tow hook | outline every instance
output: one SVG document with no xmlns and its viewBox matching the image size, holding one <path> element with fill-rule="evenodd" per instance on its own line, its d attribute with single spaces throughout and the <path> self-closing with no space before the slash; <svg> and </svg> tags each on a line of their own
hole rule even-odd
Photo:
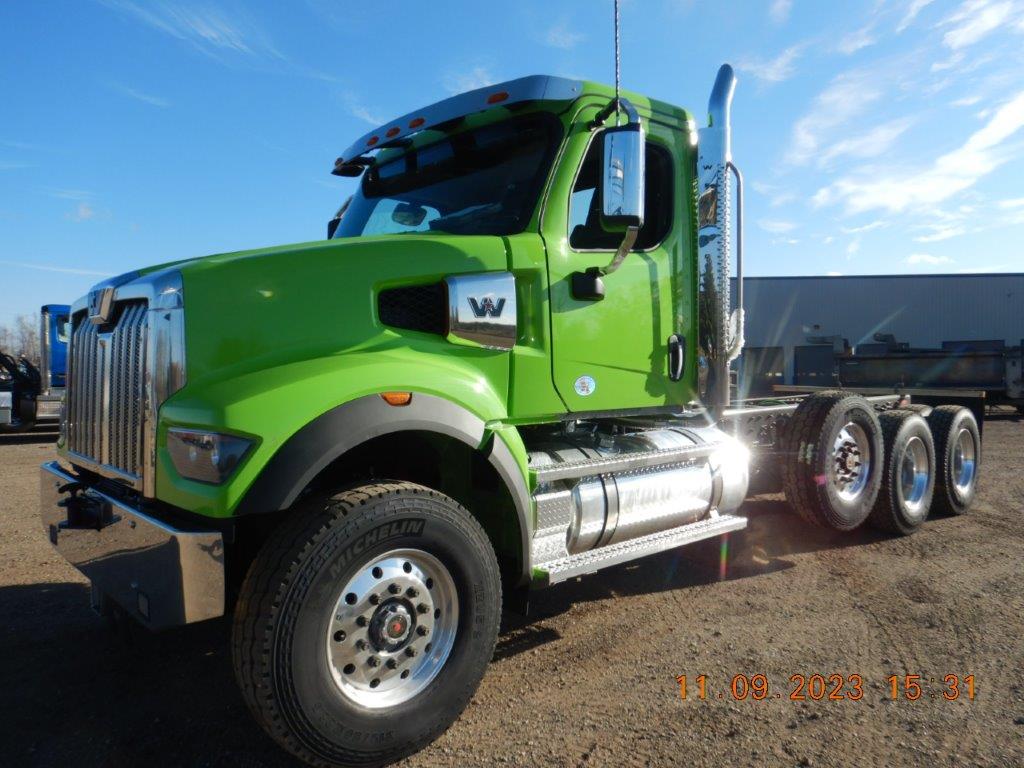
<svg viewBox="0 0 1024 768">
<path fill-rule="evenodd" d="M 67 512 L 67 519 L 58 524 L 59 529 L 90 529 L 101 530 L 121 519 L 113 514 L 113 506 L 109 501 L 89 493 L 82 483 L 69 483 L 59 489 L 61 493 L 72 493 L 69 497 L 58 502 L 58 506 L 65 508 Z"/>
</svg>

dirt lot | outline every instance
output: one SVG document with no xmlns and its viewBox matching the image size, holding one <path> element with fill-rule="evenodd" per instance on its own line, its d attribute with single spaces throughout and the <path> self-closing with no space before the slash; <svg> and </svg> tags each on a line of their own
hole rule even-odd
<svg viewBox="0 0 1024 768">
<path fill-rule="evenodd" d="M 468 711 L 435 745 L 406 762 L 407 766 L 836 765 L 1024 765 L 1024 624 L 1021 582 L 1024 577 L 1024 422 L 1007 416 L 986 425 L 982 492 L 971 515 L 931 521 L 913 538 L 886 538 L 865 530 L 848 536 L 808 530 L 774 497 L 747 503 L 751 527 L 730 539 L 723 579 L 717 542 L 617 568 L 537 594 L 529 621 L 508 620 L 489 671 Z M 86 582 L 52 550 L 37 520 L 37 465 L 52 454 L 48 436 L 0 437 L 0 617 L 0 764 L 7 766 L 293 766 L 252 721 L 234 685 L 223 620 L 125 642 L 89 611 Z M 790 701 L 791 674 L 861 674 L 865 691 L 861 701 Z M 766 674 L 770 687 L 766 700 L 731 701 L 730 681 L 740 674 Z M 889 701 L 887 677 L 893 674 L 920 674 L 924 693 L 918 701 Z M 975 675 L 976 699 L 947 701 L 940 696 L 945 674 Z M 707 674 L 707 700 L 696 700 L 697 674 Z M 683 702 L 676 675 L 688 674 L 689 698 Z"/>
</svg>

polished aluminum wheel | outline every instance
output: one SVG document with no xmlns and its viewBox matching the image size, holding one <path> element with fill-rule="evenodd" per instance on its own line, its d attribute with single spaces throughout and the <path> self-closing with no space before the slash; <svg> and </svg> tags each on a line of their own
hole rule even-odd
<svg viewBox="0 0 1024 768">
<path fill-rule="evenodd" d="M 900 468 L 900 493 L 903 499 L 908 514 L 915 518 L 923 517 L 929 509 L 923 504 L 930 480 L 929 470 L 928 451 L 923 441 L 918 437 L 913 437 L 907 442 Z"/>
<path fill-rule="evenodd" d="M 871 444 L 865 430 L 858 424 L 849 421 L 840 431 L 833 444 L 833 466 L 834 480 L 839 497 L 846 501 L 854 501 L 862 492 L 867 485 L 871 469 Z"/>
<path fill-rule="evenodd" d="M 960 429 L 955 440 L 952 459 L 953 463 L 952 473 L 954 483 L 958 492 L 964 494 L 969 492 L 974 481 L 976 464 L 976 448 L 973 434 L 967 429 Z"/>
<path fill-rule="evenodd" d="M 422 691 L 437 675 L 447 660 L 454 644 L 458 623 L 458 597 L 454 581 L 448 570 L 436 557 L 422 550 L 401 549 L 387 552 L 368 562 L 341 590 L 327 632 L 327 653 L 332 675 L 342 694 L 357 704 L 370 708 L 385 708 L 407 701 Z"/>
</svg>

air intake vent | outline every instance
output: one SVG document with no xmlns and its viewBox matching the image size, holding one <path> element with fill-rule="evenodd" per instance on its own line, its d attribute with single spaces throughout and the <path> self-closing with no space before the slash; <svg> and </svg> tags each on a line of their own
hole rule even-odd
<svg viewBox="0 0 1024 768">
<path fill-rule="evenodd" d="M 442 335 L 446 333 L 446 321 L 447 305 L 446 288 L 443 282 L 430 284 L 388 289 L 381 291 L 378 297 L 378 311 L 381 322 L 385 325 L 398 328 Z"/>
</svg>

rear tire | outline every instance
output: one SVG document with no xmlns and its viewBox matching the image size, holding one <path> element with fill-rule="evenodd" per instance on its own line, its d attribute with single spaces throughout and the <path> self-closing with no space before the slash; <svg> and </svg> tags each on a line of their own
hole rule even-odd
<svg viewBox="0 0 1024 768">
<path fill-rule="evenodd" d="M 862 397 L 834 390 L 814 394 L 802 401 L 787 424 L 782 442 L 785 455 L 782 468 L 784 491 L 788 501 L 803 518 L 817 525 L 843 531 L 852 530 L 864 522 L 876 501 L 881 481 L 880 462 L 883 450 L 879 421 L 871 405 Z"/>
<path fill-rule="evenodd" d="M 969 409 L 954 404 L 935 407 L 927 419 L 934 439 L 937 461 L 936 486 L 933 504 L 936 511 L 948 515 L 960 515 L 968 511 L 974 499 L 981 458 L 981 439 L 976 419 Z"/>
<path fill-rule="evenodd" d="M 418 484 L 389 482 L 362 486 L 296 510 L 264 546 L 246 575 L 235 614 L 232 641 L 235 672 L 246 702 L 261 725 L 280 745 L 307 764 L 319 766 L 382 766 L 420 750 L 443 733 L 461 713 L 478 686 L 493 653 L 501 610 L 501 588 L 497 563 L 489 539 L 474 518 L 454 500 Z"/>
<path fill-rule="evenodd" d="M 880 492 L 868 520 L 873 527 L 896 534 L 908 535 L 916 531 L 926 520 L 933 497 L 936 470 L 935 449 L 931 431 L 927 422 L 918 414 L 908 410 L 894 410 L 879 414 L 885 453 Z"/>
</svg>

